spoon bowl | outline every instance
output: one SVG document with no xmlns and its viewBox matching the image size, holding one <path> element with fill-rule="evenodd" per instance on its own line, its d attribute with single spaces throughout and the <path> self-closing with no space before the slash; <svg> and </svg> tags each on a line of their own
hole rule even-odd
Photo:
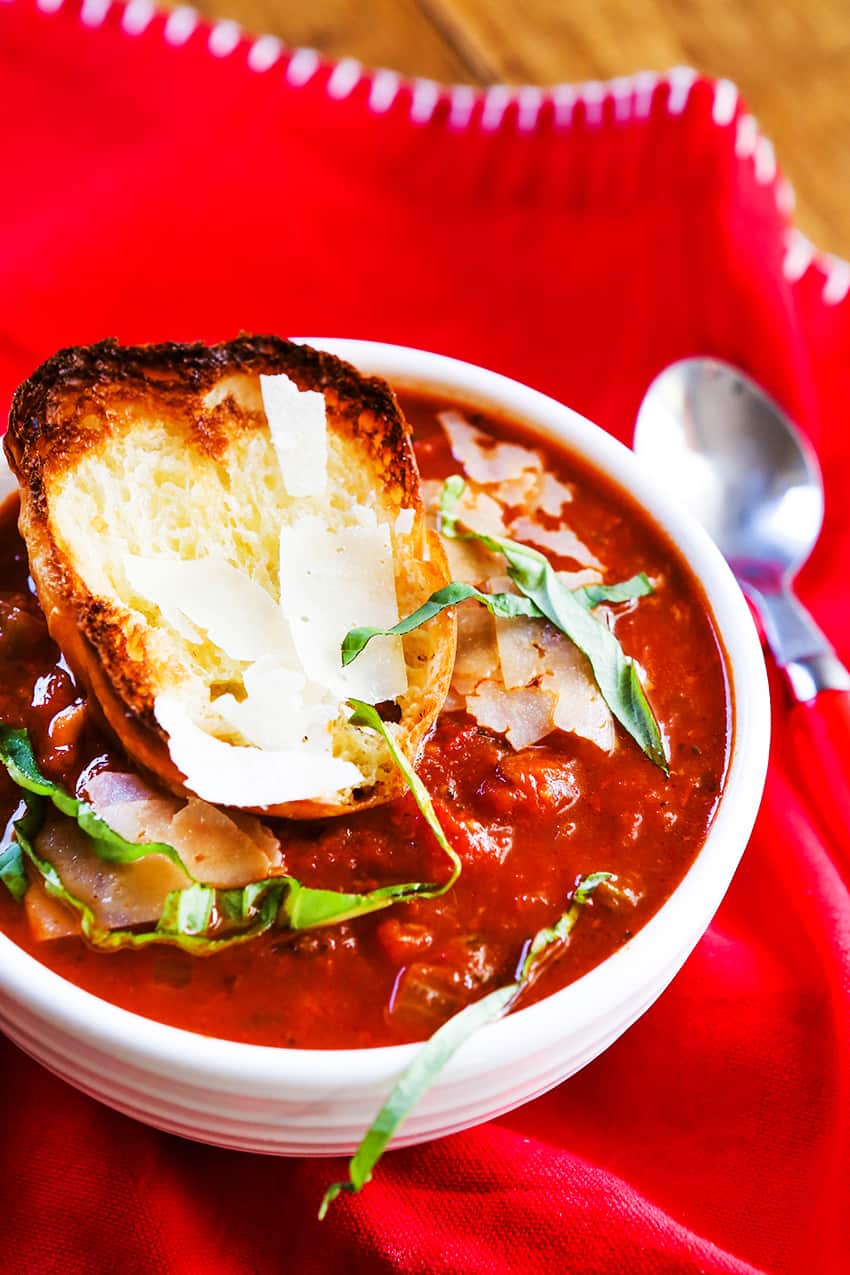
<svg viewBox="0 0 850 1275">
<path fill-rule="evenodd" d="M 670 365 L 653 381 L 641 405 L 635 431 L 634 450 L 649 460 L 710 533 L 746 589 L 775 589 L 790 582 L 817 542 L 823 520 L 823 487 L 816 455 L 784 412 L 754 381 L 732 366 L 713 358 L 690 358 Z"/>
</svg>

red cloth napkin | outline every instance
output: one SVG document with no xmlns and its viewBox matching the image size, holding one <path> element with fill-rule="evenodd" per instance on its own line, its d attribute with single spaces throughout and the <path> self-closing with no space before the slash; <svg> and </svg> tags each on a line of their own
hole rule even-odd
<svg viewBox="0 0 850 1275">
<path fill-rule="evenodd" d="M 228 337 L 240 330 L 370 337 L 443 351 L 513 375 L 565 401 L 627 440 L 646 384 L 668 361 L 697 351 L 719 354 L 749 369 L 792 411 L 817 443 L 827 479 L 827 528 L 804 580 L 804 596 L 847 660 L 850 655 L 850 592 L 847 588 L 850 375 L 850 268 L 818 256 L 787 226 L 788 189 L 776 173 L 772 152 L 730 86 L 674 74 L 554 93 L 450 92 L 318 64 L 309 53 L 281 54 L 273 41 L 242 41 L 231 25 L 199 26 L 188 9 L 167 19 L 139 0 L 124 8 L 105 0 L 0 0 L 0 153 L 4 189 L 0 209 L 0 399 L 54 348 L 114 334 L 126 341 Z M 764 808 L 742 867 L 710 931 L 662 1000 L 600 1059 L 544 1098 L 491 1124 L 428 1146 L 389 1154 L 363 1196 L 343 1199 L 321 1226 L 313 1217 L 325 1184 L 343 1173 L 343 1162 L 274 1160 L 205 1148 L 144 1128 L 73 1091 L 3 1044 L 0 1243 L 4 1272 L 439 1272 L 816 1273 L 847 1271 L 850 1132 L 850 906 L 835 864 L 840 847 L 823 840 L 797 794 L 780 711 Z"/>
</svg>

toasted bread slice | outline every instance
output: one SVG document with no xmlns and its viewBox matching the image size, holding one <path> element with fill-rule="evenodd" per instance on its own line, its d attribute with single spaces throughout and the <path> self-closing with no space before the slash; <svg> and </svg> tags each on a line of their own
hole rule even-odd
<svg viewBox="0 0 850 1275">
<path fill-rule="evenodd" d="M 181 698 L 196 723 L 229 744 L 252 744 L 215 724 L 214 701 L 223 692 L 239 702 L 245 665 L 193 628 L 182 626 L 137 591 L 127 578 L 128 555 L 189 561 L 215 554 L 279 600 L 280 529 L 306 508 L 340 527 L 371 505 L 380 524 L 392 527 L 392 564 L 399 615 L 407 614 L 450 579 L 440 540 L 427 530 L 410 432 L 390 387 L 333 356 L 273 337 L 245 337 L 217 346 L 167 344 L 125 348 L 112 341 L 58 352 L 16 391 L 4 447 L 21 487 L 20 527 L 29 551 L 31 572 L 52 635 L 130 757 L 176 794 L 190 791 L 169 750 L 169 740 L 154 709 L 163 692 Z M 327 496 L 322 507 L 288 496 L 264 410 L 259 377 L 285 373 L 298 388 L 324 394 L 327 425 Z M 456 631 L 454 616 L 447 611 L 402 640 L 407 689 L 397 696 L 393 734 L 405 755 L 413 761 L 446 696 L 453 666 Z M 245 808 L 298 819 L 339 814 L 388 801 L 403 787 L 386 745 L 375 733 L 348 725 L 349 712 L 343 703 L 331 728 L 333 756 L 355 764 L 364 779 L 349 789 Z"/>
</svg>

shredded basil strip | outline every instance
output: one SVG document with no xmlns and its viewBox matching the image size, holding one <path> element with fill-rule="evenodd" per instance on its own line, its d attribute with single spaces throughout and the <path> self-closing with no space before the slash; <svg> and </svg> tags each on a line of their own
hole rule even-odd
<svg viewBox="0 0 850 1275">
<path fill-rule="evenodd" d="M 330 1185 L 323 1198 L 318 1213 L 320 1221 L 324 1218 L 330 1205 L 342 1191 L 359 1192 L 371 1180 L 372 1172 L 391 1138 L 411 1112 L 461 1045 L 480 1028 L 503 1017 L 514 1005 L 521 994 L 536 976 L 554 945 L 566 943 L 585 903 L 595 889 L 613 874 L 606 872 L 596 872 L 581 879 L 569 907 L 554 926 L 540 930 L 527 945 L 514 982 L 497 989 L 461 1010 L 440 1027 L 423 1046 L 396 1084 L 364 1136 L 349 1164 L 349 1180 Z"/>
<path fill-rule="evenodd" d="M 453 582 L 434 593 L 415 611 L 390 628 L 359 627 L 349 631 L 344 638 L 341 649 L 343 666 L 348 666 L 375 636 L 403 636 L 430 620 L 442 611 L 466 600 L 473 600 L 483 605 L 496 617 L 509 619 L 521 617 L 545 619 L 545 615 L 528 596 L 500 593 L 487 594 L 467 583 Z M 609 585 L 590 585 L 571 590 L 574 597 L 586 608 L 591 609 L 603 603 L 616 604 L 652 593 L 654 589 L 645 573 L 639 573 L 626 581 Z"/>
<path fill-rule="evenodd" d="M 652 594 L 654 590 L 649 578 L 643 571 L 624 581 L 608 585 L 600 584 L 587 585 L 571 590 L 574 597 L 589 610 L 603 604 L 618 604 Z"/>
<path fill-rule="evenodd" d="M 403 753 L 398 747 L 374 706 L 350 697 L 348 703 L 355 710 L 349 724 L 368 727 L 378 732 L 384 740 L 395 764 L 401 773 L 420 811 L 438 843 L 452 863 L 452 873 L 446 882 L 439 888 L 427 887 L 429 892 L 425 897 L 437 897 L 450 889 L 460 875 L 462 867 L 460 859 L 448 840 L 436 814 L 430 794 Z"/>
<path fill-rule="evenodd" d="M 124 841 L 85 805 L 45 778 L 38 769 L 27 732 L 0 725 L 0 757 L 13 780 L 24 790 L 27 812 L 13 824 L 16 840 L 0 853 L 0 877 L 19 902 L 27 889 L 24 854 L 40 875 L 49 894 L 64 901 L 78 914 L 83 935 L 95 947 L 112 950 L 157 942 L 173 944 L 200 956 L 256 937 L 273 927 L 301 930 L 347 921 L 409 899 L 439 897 L 452 887 L 461 872 L 461 862 L 440 825 L 429 794 L 371 705 L 352 699 L 353 722 L 380 732 L 431 830 L 453 868 L 445 883 L 413 882 L 388 885 L 361 893 L 341 892 L 306 886 L 293 877 L 273 877 L 236 888 L 222 889 L 195 881 L 173 848 L 156 843 L 137 844 Z M 74 817 L 101 858 L 127 863 L 148 854 L 165 853 L 185 871 L 194 884 L 167 894 L 157 926 L 151 930 L 109 929 L 97 923 L 92 909 L 65 886 L 56 867 L 37 853 L 32 841 L 43 821 L 48 798 L 64 814 Z M 105 843 L 110 854 L 101 853 Z"/>
<path fill-rule="evenodd" d="M 33 841 L 44 819 L 45 799 L 26 793 L 26 813 L 14 823 L 17 848 L 22 850 L 42 879 L 48 894 L 70 906 L 78 914 L 82 934 L 92 946 L 104 950 L 116 950 L 158 943 L 171 944 L 196 955 L 208 955 L 255 938 L 276 926 L 297 930 L 337 923 L 384 908 L 395 902 L 414 897 L 432 897 L 446 888 L 418 884 L 389 886 L 363 894 L 349 894 L 310 888 L 290 877 L 272 877 L 237 888 L 221 889 L 199 883 L 167 894 L 156 928 L 143 932 L 127 929 L 109 929 L 99 924 L 90 906 L 66 887 L 54 865 L 37 854 Z M 213 926 L 221 928 L 220 937 L 208 933 Z"/>
<path fill-rule="evenodd" d="M 350 664 L 365 647 L 371 639 L 377 636 L 403 636 L 433 618 L 444 610 L 470 598 L 484 605 L 493 615 L 504 618 L 514 618 L 518 616 L 534 617 L 541 615 L 535 604 L 525 596 L 501 593 L 487 594 L 467 583 L 453 582 L 435 592 L 415 611 L 388 629 L 361 627 L 350 630 L 344 638 L 341 649 L 343 666 Z"/>
<path fill-rule="evenodd" d="M 454 506 L 466 486 L 462 478 L 454 474 L 444 485 L 440 500 L 441 530 L 446 537 L 477 541 L 506 558 L 508 575 L 524 595 L 533 601 L 543 616 L 570 639 L 588 659 L 599 690 L 612 713 L 649 758 L 668 775 L 669 766 L 660 730 L 640 681 L 635 661 L 625 654 L 618 640 L 608 627 L 593 616 L 590 606 L 577 599 L 542 553 L 525 545 L 465 529 L 459 531 Z"/>
<path fill-rule="evenodd" d="M 88 803 L 72 796 L 40 772 L 27 731 L 0 724 L 0 760 L 15 783 L 29 793 L 49 799 L 60 812 L 76 820 L 79 827 L 90 839 L 97 857 L 107 862 L 124 863 L 134 862 L 150 854 L 163 855 L 182 871 L 190 881 L 196 880 L 174 848 L 167 844 L 151 842 L 139 844 L 126 840 L 99 817 Z"/>
</svg>

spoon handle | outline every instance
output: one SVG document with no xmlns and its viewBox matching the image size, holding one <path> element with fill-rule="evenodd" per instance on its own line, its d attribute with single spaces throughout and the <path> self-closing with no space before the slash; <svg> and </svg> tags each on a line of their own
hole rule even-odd
<svg viewBox="0 0 850 1275">
<path fill-rule="evenodd" d="M 762 620 L 766 639 L 779 667 L 784 671 L 792 698 L 796 702 L 808 703 L 824 690 L 850 690 L 850 673 L 838 658 L 827 638 L 787 583 L 776 589 L 759 588 L 744 579 L 743 587 L 753 602 Z"/>
</svg>

